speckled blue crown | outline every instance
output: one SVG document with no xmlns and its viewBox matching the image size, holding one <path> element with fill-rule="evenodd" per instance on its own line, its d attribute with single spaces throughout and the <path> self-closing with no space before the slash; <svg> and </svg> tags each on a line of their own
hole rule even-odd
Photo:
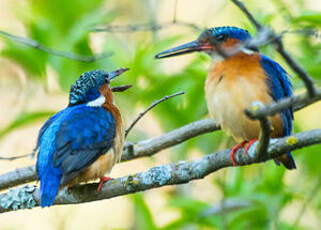
<svg viewBox="0 0 321 230">
<path fill-rule="evenodd" d="M 200 38 L 209 35 L 217 37 L 220 35 L 227 35 L 229 38 L 238 39 L 242 41 L 244 41 L 251 38 L 251 37 L 250 33 L 246 30 L 236 27 L 228 26 L 224 26 L 226 27 L 217 27 L 211 28 L 203 32 L 200 36 Z"/>
<path fill-rule="evenodd" d="M 98 90 L 99 87 L 106 82 L 106 77 L 108 77 L 108 73 L 105 72 L 101 70 L 94 70 L 96 71 L 91 71 L 83 73 L 76 82 L 72 85 L 69 96 L 69 106 L 85 103 L 95 99 L 100 96 L 100 94 Z"/>
</svg>

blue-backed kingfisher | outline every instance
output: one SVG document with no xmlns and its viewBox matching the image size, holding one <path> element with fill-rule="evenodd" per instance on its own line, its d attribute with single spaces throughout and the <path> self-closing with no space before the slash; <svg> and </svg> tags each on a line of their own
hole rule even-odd
<svg viewBox="0 0 321 230">
<path fill-rule="evenodd" d="M 113 92 L 121 92 L 131 87 L 131 85 L 126 85 L 115 87 L 110 87 L 110 81 L 129 69 L 123 68 L 109 73 L 99 70 L 83 73 L 77 81 L 72 85 L 69 96 L 69 102 L 68 106 L 48 119 L 42 127 L 39 132 L 36 148 L 38 152 L 36 167 L 37 174 L 40 181 L 40 188 L 41 198 L 40 205 L 43 207 L 52 205 L 59 189 L 65 186 L 72 186 L 79 183 L 100 178 L 98 189 L 100 191 L 104 182 L 108 181 L 111 178 L 103 176 L 109 172 L 115 163 L 119 162 L 124 144 L 124 127 L 119 109 L 115 105 L 113 99 Z"/>
<path fill-rule="evenodd" d="M 174 48 L 169 49 L 156 55 L 155 58 L 164 58 L 199 51 L 209 54 L 212 58 L 212 62 L 206 82 L 205 87 L 205 91 L 208 109 L 210 114 L 218 124 L 240 144 L 236 145 L 231 152 L 231 162 L 236 165 L 234 155 L 237 150 L 244 147 L 248 143 L 245 150 L 246 154 L 250 146 L 258 139 L 260 131 L 260 126 L 258 121 L 251 120 L 244 114 L 244 110 L 250 106 L 255 102 L 259 101 L 266 105 L 292 95 L 292 87 L 286 71 L 276 62 L 260 53 L 256 47 L 252 47 L 248 48 L 245 44 L 252 38 L 249 32 L 240 28 L 227 26 L 225 27 L 218 27 L 205 30 L 196 40 Z M 272 128 L 271 137 L 282 137 L 290 135 L 292 131 L 293 109 L 289 108 L 276 115 L 270 117 Z M 287 153 L 274 160 L 279 165 L 281 161 L 287 169 L 295 169 L 296 165 L 290 153 Z M 222 53 L 228 54 L 227 57 L 223 57 Z"/>
</svg>

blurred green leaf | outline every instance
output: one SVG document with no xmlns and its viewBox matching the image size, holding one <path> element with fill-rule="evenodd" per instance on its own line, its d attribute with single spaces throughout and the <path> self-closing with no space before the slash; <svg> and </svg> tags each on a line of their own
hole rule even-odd
<svg viewBox="0 0 321 230">
<path fill-rule="evenodd" d="M 38 111 L 34 112 L 23 112 L 18 115 L 9 125 L 1 130 L 0 131 L 0 139 L 2 138 L 9 133 L 14 130 L 25 126 L 39 121 L 47 118 L 53 115 L 56 112 L 48 111 Z"/>
<path fill-rule="evenodd" d="M 306 13 L 308 14 L 301 15 L 297 17 L 293 18 L 293 22 L 308 22 L 312 24 L 321 26 L 321 13 L 316 12 L 312 12 L 310 13 Z"/>
<path fill-rule="evenodd" d="M 157 229 L 155 224 L 154 223 L 152 215 L 142 195 L 140 194 L 135 194 L 131 196 L 132 202 L 133 200 L 134 208 L 135 224 L 134 229 L 141 230 L 152 230 Z"/>
</svg>

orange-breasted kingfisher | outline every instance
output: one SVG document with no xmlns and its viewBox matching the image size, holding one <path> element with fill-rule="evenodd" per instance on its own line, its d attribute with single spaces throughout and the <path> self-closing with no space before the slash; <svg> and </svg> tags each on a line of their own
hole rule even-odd
<svg viewBox="0 0 321 230">
<path fill-rule="evenodd" d="M 247 144 L 245 151 L 246 153 L 251 145 L 258 139 L 260 131 L 260 125 L 258 121 L 250 120 L 243 111 L 255 102 L 261 102 L 266 105 L 292 95 L 292 86 L 287 73 L 278 63 L 260 53 L 256 47 L 245 48 L 247 43 L 251 38 L 250 33 L 243 29 L 235 27 L 225 26 L 227 27 L 218 27 L 205 30 L 196 40 L 167 50 L 160 53 L 155 56 L 157 58 L 165 58 L 193 52 L 197 51 L 206 53 L 211 56 L 212 62 L 205 85 L 205 93 L 207 102 L 207 106 L 210 114 L 221 128 L 233 137 L 239 144 L 234 147 L 231 152 L 231 160 L 234 166 L 236 163 L 234 157 L 235 152 Z M 288 136 L 292 133 L 293 109 L 289 108 L 276 115 L 270 117 L 272 128 L 271 138 L 281 137 Z M 278 166 L 281 162 L 287 169 L 295 169 L 296 167 L 294 160 L 290 152 L 274 159 Z M 223 52 L 230 55 L 224 58 L 221 54 Z"/>
<path fill-rule="evenodd" d="M 37 174 L 40 181 L 40 192 L 41 198 L 40 203 L 41 207 L 52 206 L 59 189 L 65 186 L 69 187 L 79 183 L 100 178 L 98 189 L 99 192 L 103 183 L 112 178 L 104 177 L 105 173 L 109 173 L 115 163 L 119 162 L 124 144 L 124 128 L 120 112 L 114 103 L 113 96 L 113 92 L 121 92 L 131 87 L 131 85 L 126 85 L 115 87 L 110 87 L 110 81 L 129 69 L 123 68 L 109 73 L 99 70 L 83 73 L 77 81 L 72 85 L 69 96 L 69 102 L 68 106 L 48 119 L 42 127 L 39 132 L 36 148 L 38 152 L 36 167 Z"/>
</svg>

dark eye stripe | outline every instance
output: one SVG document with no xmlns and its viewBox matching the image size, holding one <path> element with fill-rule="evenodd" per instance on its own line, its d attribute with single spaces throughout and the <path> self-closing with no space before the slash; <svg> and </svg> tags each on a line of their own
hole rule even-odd
<svg viewBox="0 0 321 230">
<path fill-rule="evenodd" d="M 221 35 L 217 35 L 215 39 L 220 42 L 222 42 L 226 40 L 227 36 L 224 34 L 219 34 Z"/>
</svg>

